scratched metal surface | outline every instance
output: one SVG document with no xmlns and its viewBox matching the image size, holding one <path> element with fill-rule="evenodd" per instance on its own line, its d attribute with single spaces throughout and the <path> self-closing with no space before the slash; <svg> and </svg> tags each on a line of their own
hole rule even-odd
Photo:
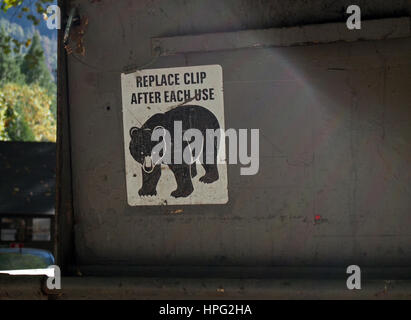
<svg viewBox="0 0 411 320">
<path fill-rule="evenodd" d="M 68 59 L 68 75 L 71 129 L 76 252 L 79 264 L 254 266 L 337 266 L 349 264 L 388 266 L 403 266 L 411 264 L 411 170 L 410 166 L 411 116 L 411 39 L 331 44 L 284 48 L 248 49 L 160 57 L 150 67 L 154 68 L 219 63 L 223 68 L 226 128 L 260 128 L 260 170 L 256 176 L 239 176 L 239 166 L 230 165 L 228 169 L 229 201 L 228 205 L 143 207 L 128 207 L 126 199 L 121 100 L 120 75 L 126 66 L 144 64 L 151 60 L 151 38 L 177 35 L 254 29 L 339 20 L 343 4 L 327 1 L 296 1 L 293 5 L 278 1 L 206 1 L 148 1 L 103 1 L 78 1 L 80 13 L 90 19 L 84 41 L 85 53 L 81 63 L 71 55 Z M 390 5 L 360 0 L 365 15 L 375 18 L 402 14 L 411 8 L 407 1 L 390 1 Z"/>
</svg>

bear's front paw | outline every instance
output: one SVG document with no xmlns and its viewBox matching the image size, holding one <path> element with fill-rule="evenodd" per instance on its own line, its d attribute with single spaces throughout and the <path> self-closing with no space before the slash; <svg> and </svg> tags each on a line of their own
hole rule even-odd
<svg viewBox="0 0 411 320">
<path fill-rule="evenodd" d="M 140 189 L 138 192 L 139 196 L 156 196 L 157 194 L 156 190 L 147 191 L 143 189 Z"/>
<path fill-rule="evenodd" d="M 178 189 L 172 192 L 171 195 L 172 196 L 176 198 L 183 197 L 187 197 L 192 193 L 194 189 L 192 188 L 187 188 L 184 190 Z"/>
</svg>

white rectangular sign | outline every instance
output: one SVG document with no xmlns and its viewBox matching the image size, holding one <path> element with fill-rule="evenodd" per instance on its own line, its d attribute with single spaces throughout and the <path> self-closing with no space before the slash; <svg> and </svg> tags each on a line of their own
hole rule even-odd
<svg viewBox="0 0 411 320">
<path fill-rule="evenodd" d="M 217 65 L 183 67 L 143 70 L 121 75 L 125 160 L 128 205 L 132 206 L 147 205 L 215 204 L 223 204 L 228 202 L 227 177 L 227 169 L 225 155 L 225 140 L 221 134 L 224 130 L 224 114 L 222 68 Z"/>
</svg>

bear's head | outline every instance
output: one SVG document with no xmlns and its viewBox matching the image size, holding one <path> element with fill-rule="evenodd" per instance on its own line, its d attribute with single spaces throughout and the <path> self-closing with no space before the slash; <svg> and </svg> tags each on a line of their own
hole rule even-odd
<svg viewBox="0 0 411 320">
<path fill-rule="evenodd" d="M 131 154 L 135 161 L 136 161 L 142 165 L 145 172 L 149 173 L 152 172 L 154 166 L 158 164 L 162 158 L 165 152 L 161 151 L 158 154 L 152 150 L 158 142 L 156 141 L 152 141 L 152 136 L 153 130 L 148 128 L 144 128 L 132 127 L 129 132 L 131 138 L 129 148 Z M 154 130 L 158 129 L 156 127 Z"/>
<path fill-rule="evenodd" d="M 130 152 L 135 161 L 143 165 L 145 169 L 150 170 L 153 166 L 152 158 L 152 154 L 153 142 L 151 141 L 152 129 L 133 127 L 129 131 L 131 139 L 129 147 Z"/>
</svg>

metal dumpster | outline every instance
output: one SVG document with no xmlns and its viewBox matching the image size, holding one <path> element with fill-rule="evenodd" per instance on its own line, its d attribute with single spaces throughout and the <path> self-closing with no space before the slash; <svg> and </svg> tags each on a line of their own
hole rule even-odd
<svg viewBox="0 0 411 320">
<path fill-rule="evenodd" d="M 354 264 L 364 268 L 377 269 L 388 278 L 407 277 L 411 259 L 410 233 L 411 213 L 411 68 L 410 5 L 403 1 L 391 1 L 387 4 L 359 0 L 363 18 L 361 30 L 348 30 L 345 24 L 348 2 L 308 1 L 216 1 L 104 0 L 100 1 L 59 1 L 65 13 L 75 5 L 82 23 L 72 26 L 69 42 L 73 52 L 67 55 L 62 42 L 64 30 L 60 30 L 59 89 L 58 237 L 60 244 L 57 260 L 67 274 L 77 271 L 84 275 L 117 275 L 157 277 L 235 277 L 258 278 L 298 276 L 306 277 L 336 275 L 346 278 L 345 267 Z M 126 162 L 129 128 L 124 128 L 121 74 L 140 70 L 221 65 L 225 128 L 259 130 L 259 169 L 256 175 L 240 175 L 241 164 L 227 164 L 228 202 L 223 204 L 129 205 Z"/>
</svg>

